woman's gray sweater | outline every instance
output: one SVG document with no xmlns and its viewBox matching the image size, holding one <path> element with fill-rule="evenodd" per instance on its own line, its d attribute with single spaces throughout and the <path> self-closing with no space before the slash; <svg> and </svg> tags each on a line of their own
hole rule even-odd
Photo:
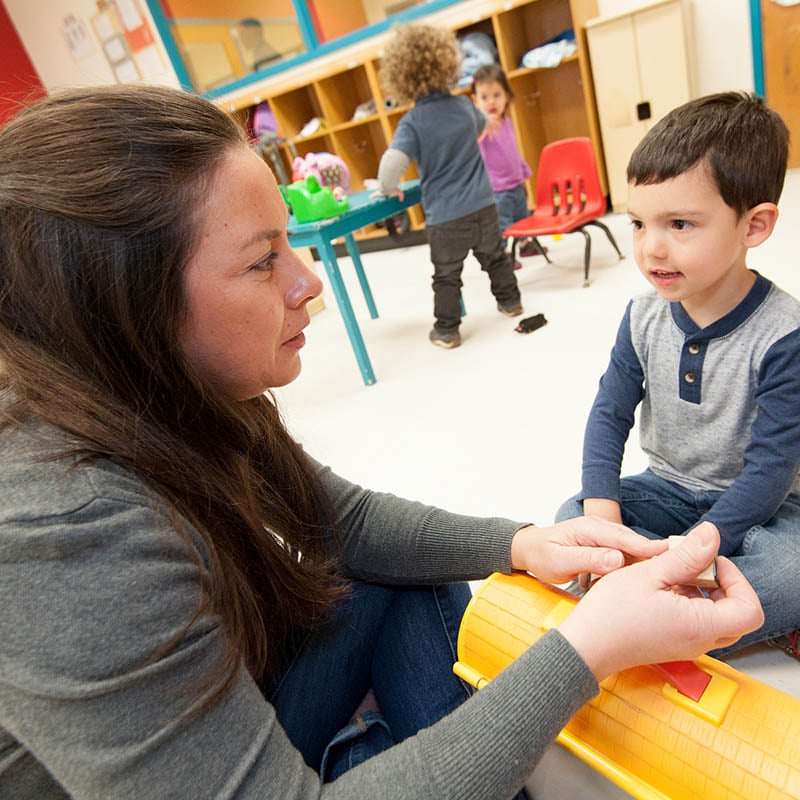
<svg viewBox="0 0 800 800">
<path fill-rule="evenodd" d="M 443 720 L 324 786 L 289 742 L 268 703 L 244 668 L 232 690 L 206 712 L 181 716 L 198 697 L 192 687 L 219 661 L 224 646 L 218 620 L 211 612 L 197 618 L 180 644 L 154 660 L 154 654 L 184 629 L 197 610 L 201 566 L 189 547 L 173 530 L 167 505 L 129 472 L 107 461 L 70 468 L 64 461 L 41 461 L 64 442 L 59 433 L 40 426 L 0 435 L 0 799 L 41 800 L 69 797 L 108 800 L 186 798 L 249 798 L 291 800 L 297 798 L 502 799 L 518 790 L 547 745 L 575 712 L 599 690 L 595 680 L 577 653 L 556 630 L 549 633 L 472 699 Z M 510 568 L 510 541 L 519 524 L 504 519 L 464 517 L 355 486 L 320 466 L 320 478 L 345 529 L 345 568 L 352 577 L 398 584 L 475 579 Z M 324 702 L 319 698 L 298 698 L 298 702 Z"/>
</svg>

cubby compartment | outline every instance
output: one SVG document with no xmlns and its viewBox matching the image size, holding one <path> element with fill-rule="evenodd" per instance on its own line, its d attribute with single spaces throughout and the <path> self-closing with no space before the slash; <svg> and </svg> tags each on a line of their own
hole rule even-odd
<svg viewBox="0 0 800 800">
<path fill-rule="evenodd" d="M 459 41 L 465 40 L 472 34 L 481 34 L 489 38 L 496 48 L 497 45 L 495 30 L 491 16 L 477 20 L 467 25 L 457 28 L 454 32 Z"/>
<path fill-rule="evenodd" d="M 330 127 L 334 127 L 340 124 L 352 121 L 357 108 L 373 99 L 373 91 L 367 73 L 367 66 L 362 64 L 349 70 L 338 73 L 317 82 L 317 88 L 322 114 Z M 374 113 L 378 113 L 376 104 Z"/>
<path fill-rule="evenodd" d="M 333 141 L 331 136 L 326 133 L 321 133 L 316 135 L 294 140 L 293 144 L 298 156 L 305 157 L 308 153 L 331 152 L 335 152 Z M 291 173 L 291 164 L 293 157 L 287 145 L 284 145 L 280 148 L 285 155 L 289 162 L 290 166 L 289 172 Z"/>
<path fill-rule="evenodd" d="M 542 148 L 548 140 L 545 134 L 542 122 L 541 92 L 538 85 L 536 75 L 531 73 L 509 80 L 514 97 L 509 111 L 517 133 L 517 139 L 522 155 L 534 171 Z M 533 183 L 529 188 L 533 190 Z"/>
<path fill-rule="evenodd" d="M 546 141 L 578 136 L 590 136 L 590 131 L 583 99 L 582 80 L 578 62 L 574 60 L 561 64 L 556 70 L 541 70 L 536 73 L 536 81 L 540 94 L 541 127 Z"/>
<path fill-rule="evenodd" d="M 374 121 L 336 131 L 333 135 L 333 145 L 337 154 L 345 161 L 349 168 L 351 177 L 351 191 L 359 191 L 364 189 L 364 179 L 377 177 L 377 168 L 381 157 L 387 146 L 379 121 Z"/>
<path fill-rule="evenodd" d="M 294 138 L 300 136 L 300 133 L 311 119 L 323 116 L 322 109 L 317 93 L 312 86 L 303 86 L 268 99 L 276 120 L 280 135 L 286 138 Z"/>
<path fill-rule="evenodd" d="M 518 6 L 511 10 L 498 14 L 496 18 L 498 48 L 500 52 L 500 61 L 511 74 L 522 68 L 522 57 L 529 51 L 567 30 L 575 28 L 568 0 L 536 0 L 536 2 Z"/>
</svg>

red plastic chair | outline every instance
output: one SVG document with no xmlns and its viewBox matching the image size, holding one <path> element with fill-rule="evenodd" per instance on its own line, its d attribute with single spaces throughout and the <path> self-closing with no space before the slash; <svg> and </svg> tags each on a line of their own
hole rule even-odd
<svg viewBox="0 0 800 800">
<path fill-rule="evenodd" d="M 597 219 L 606 212 L 606 199 L 601 189 L 591 140 L 587 137 L 574 137 L 549 143 L 542 150 L 538 166 L 536 194 L 536 209 L 532 215 L 513 224 L 504 231 L 504 236 L 512 239 L 512 260 L 516 260 L 516 249 L 518 240 L 533 237 L 581 232 L 585 238 L 584 275 L 584 286 L 589 286 L 589 270 L 591 250 L 591 239 L 585 226 L 595 225 L 604 231 L 620 258 L 624 257 L 608 227 Z M 548 263 L 552 263 L 545 250 L 541 248 Z"/>
</svg>

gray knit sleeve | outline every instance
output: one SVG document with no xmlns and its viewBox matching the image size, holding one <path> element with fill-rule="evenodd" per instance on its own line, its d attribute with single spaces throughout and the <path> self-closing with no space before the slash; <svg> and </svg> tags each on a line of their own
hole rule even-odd
<svg viewBox="0 0 800 800">
<path fill-rule="evenodd" d="M 367 490 L 338 476 L 326 467 L 316 464 L 322 485 L 332 503 L 345 544 L 345 569 L 351 577 L 390 583 L 430 583 L 480 579 L 496 571 L 511 572 L 510 553 L 512 536 L 527 523 L 498 517 L 475 517 L 450 513 L 432 506 L 399 498 L 391 494 Z"/>
<path fill-rule="evenodd" d="M 520 787 L 547 745 L 575 711 L 598 690 L 582 659 L 557 631 L 551 631 L 475 697 L 441 721 L 324 786 L 292 746 L 251 676 L 241 667 L 231 688 L 215 705 L 200 711 L 197 704 L 206 686 L 204 679 L 221 659 L 225 645 L 218 618 L 208 609 L 197 615 L 204 560 L 173 531 L 171 514 L 132 477 L 112 468 L 82 467 L 67 471 L 58 463 L 33 464 L 6 459 L 0 481 L 0 606 L 0 796 L 23 800 L 182 798 L 223 798 L 281 800 L 388 798 L 407 800 L 478 797 L 482 800 L 503 800 Z M 430 512 L 418 511 L 422 539 L 447 520 L 430 521 Z"/>
<path fill-rule="evenodd" d="M 400 150 L 393 148 L 389 148 L 384 153 L 379 163 L 378 176 L 379 189 L 382 193 L 387 195 L 398 187 L 403 174 L 410 164 L 410 160 L 408 156 Z"/>
</svg>

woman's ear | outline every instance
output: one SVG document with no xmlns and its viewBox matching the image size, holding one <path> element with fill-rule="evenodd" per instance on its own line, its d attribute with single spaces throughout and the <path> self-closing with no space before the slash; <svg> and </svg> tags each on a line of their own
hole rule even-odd
<svg viewBox="0 0 800 800">
<path fill-rule="evenodd" d="M 748 222 L 745 234 L 745 246 L 749 248 L 755 247 L 763 243 L 772 233 L 779 215 L 778 207 L 775 203 L 765 202 L 751 208 L 746 214 Z"/>
</svg>

